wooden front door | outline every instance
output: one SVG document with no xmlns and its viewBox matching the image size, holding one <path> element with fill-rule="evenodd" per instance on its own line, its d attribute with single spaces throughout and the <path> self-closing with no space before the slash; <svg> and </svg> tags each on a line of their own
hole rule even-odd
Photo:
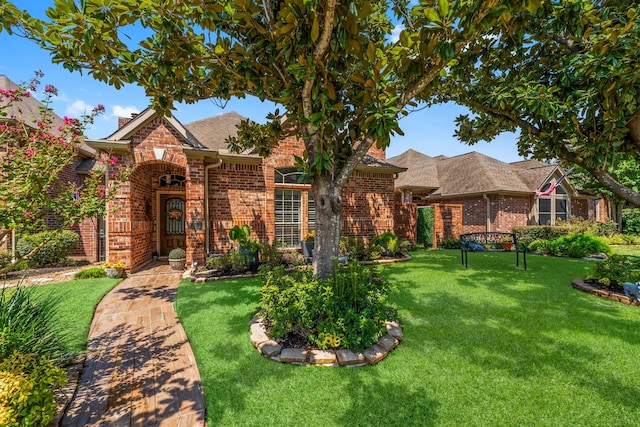
<svg viewBox="0 0 640 427">
<path fill-rule="evenodd" d="M 178 247 L 185 249 L 186 238 L 185 225 L 185 198 L 181 195 L 167 194 L 160 197 L 160 249 L 161 255 L 168 255 L 171 250 Z"/>
</svg>

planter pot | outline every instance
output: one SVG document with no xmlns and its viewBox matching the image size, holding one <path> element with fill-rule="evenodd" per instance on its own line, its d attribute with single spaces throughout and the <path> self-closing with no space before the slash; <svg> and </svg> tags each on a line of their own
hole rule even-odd
<svg viewBox="0 0 640 427">
<path fill-rule="evenodd" d="M 301 241 L 303 257 L 308 258 L 314 257 L 313 256 L 313 254 L 315 243 L 314 241 L 306 242 L 308 241 L 303 241 L 302 243 Z"/>
<path fill-rule="evenodd" d="M 248 268 L 253 271 L 257 271 L 258 265 L 259 265 L 258 252 L 259 251 L 255 250 L 248 246 L 241 246 L 238 250 L 244 257 Z"/>
<path fill-rule="evenodd" d="M 122 268 L 105 268 L 105 270 L 107 277 L 112 278 L 119 278 L 124 277 L 124 269 Z"/>
<path fill-rule="evenodd" d="M 511 242 L 502 242 L 502 246 L 505 251 L 511 251 L 513 243 Z"/>
<path fill-rule="evenodd" d="M 186 257 L 181 259 L 170 259 L 169 262 L 170 267 L 174 270 L 184 270 L 186 261 Z"/>
</svg>

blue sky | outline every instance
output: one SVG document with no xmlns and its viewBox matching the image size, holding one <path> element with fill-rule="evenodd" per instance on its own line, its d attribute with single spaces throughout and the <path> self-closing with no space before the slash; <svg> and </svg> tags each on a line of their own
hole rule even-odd
<svg viewBox="0 0 640 427">
<path fill-rule="evenodd" d="M 58 88 L 59 94 L 53 105 L 55 112 L 60 116 L 77 117 L 101 103 L 107 110 L 86 133 L 91 138 L 104 138 L 117 130 L 117 117 L 127 117 L 146 108 L 150 101 L 145 95 L 143 89 L 134 85 L 129 85 L 119 90 L 95 80 L 86 73 L 70 72 L 59 65 L 52 64 L 49 53 L 41 49 L 34 43 L 20 37 L 2 32 L 0 36 L 0 73 L 17 83 L 29 81 L 37 69 L 45 73 L 42 84 L 52 84 Z M 505 133 L 490 143 L 481 143 L 471 146 L 460 143 L 453 135 L 455 129 L 454 118 L 467 110 L 461 107 L 449 104 L 436 106 L 413 113 L 401 120 L 400 125 L 406 135 L 393 137 L 387 152 L 387 157 L 393 157 L 411 148 L 431 156 L 443 155 L 452 156 L 474 151 L 508 162 L 521 160 L 517 153 L 516 135 Z M 255 121 L 262 123 L 266 114 L 273 109 L 273 105 L 251 98 L 229 100 L 223 110 L 209 99 L 193 104 L 178 104 L 174 116 L 184 124 L 223 113 L 234 111 Z M 45 6 L 34 7 L 30 4 L 28 8 L 35 16 Z M 32 2 L 16 1 L 19 7 Z M 49 5 L 54 2 L 37 2 Z"/>
</svg>

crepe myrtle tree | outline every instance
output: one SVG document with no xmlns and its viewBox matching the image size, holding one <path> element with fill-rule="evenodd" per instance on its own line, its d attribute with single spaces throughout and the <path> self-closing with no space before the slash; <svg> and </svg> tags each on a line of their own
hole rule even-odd
<svg viewBox="0 0 640 427">
<path fill-rule="evenodd" d="M 22 100 L 35 95 L 40 83 L 38 79 L 44 76 L 38 71 L 35 77 L 27 84 L 14 90 L 0 89 L 0 241 L 13 232 L 34 232 L 49 228 L 53 222 L 56 229 L 66 229 L 88 218 L 93 218 L 105 212 L 108 195 L 105 178 L 110 164 L 110 189 L 117 187 L 121 179 L 120 172 L 114 167 L 117 159 L 104 155 L 100 159 L 98 165 L 82 182 L 69 182 L 59 178 L 64 168 L 73 167 L 76 150 L 83 140 L 82 130 L 105 110 L 101 104 L 80 119 L 64 117 L 61 123 L 54 123 L 51 102 L 57 91 L 53 85 L 46 85 L 38 117 L 24 117 L 22 111 Z M 48 242 L 44 241 L 29 253 L 15 258 L 13 263 L 31 258 Z M 12 268 L 12 264 L 0 267 L 0 275 Z"/>
<path fill-rule="evenodd" d="M 640 194 L 634 184 L 639 177 L 628 180 L 616 172 L 618 164 L 636 159 L 640 146 L 640 26 L 640 13 L 634 5 L 622 0 L 545 1 L 535 14 L 512 17 L 519 25 L 511 27 L 514 31 L 500 29 L 472 41 L 467 48 L 477 53 L 479 60 L 475 62 L 461 62 L 450 68 L 454 78 L 443 82 L 449 87 L 442 91 L 440 100 L 457 102 L 468 106 L 474 114 L 459 116 L 457 135 L 461 140 L 471 144 L 481 140 L 490 140 L 503 131 L 520 131 L 518 146 L 520 154 L 543 160 L 557 159 L 566 164 L 578 166 L 596 179 L 601 186 L 621 200 L 640 207 Z"/>
<path fill-rule="evenodd" d="M 314 270 L 321 277 L 329 276 L 338 253 L 343 189 L 353 171 L 373 145 L 388 147 L 391 135 L 400 134 L 399 118 L 415 106 L 416 96 L 427 100 L 438 88 L 438 75 L 446 73 L 447 64 L 469 54 L 465 47 L 473 40 L 494 27 L 511 28 L 510 18 L 525 8 L 533 12 L 538 6 L 537 1 L 470 0 L 365 0 L 266 0 L 176 1 L 126 0 L 112 2 L 59 0 L 46 11 L 47 19 L 39 20 L 1 0 L 4 10 L 2 19 L 5 29 L 33 39 L 52 52 L 52 60 L 71 70 L 86 69 L 95 78 L 117 87 L 133 82 L 143 87 L 157 110 L 167 112 L 177 102 L 194 102 L 203 99 L 253 96 L 276 103 L 283 110 L 272 112 L 266 125 L 258 126 L 245 123 L 239 137 L 231 143 L 236 148 L 254 147 L 261 155 L 268 155 L 284 136 L 295 136 L 304 140 L 305 152 L 297 160 L 311 185 L 317 211 Z M 394 28 L 399 30 L 397 38 L 392 36 Z"/>
</svg>

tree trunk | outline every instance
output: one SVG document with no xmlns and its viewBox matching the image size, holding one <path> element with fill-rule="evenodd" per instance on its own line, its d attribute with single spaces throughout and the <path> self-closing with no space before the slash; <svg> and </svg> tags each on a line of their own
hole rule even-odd
<svg viewBox="0 0 640 427">
<path fill-rule="evenodd" d="M 312 185 L 312 189 L 315 202 L 316 214 L 316 231 L 313 263 L 314 273 L 323 279 L 328 277 L 332 274 L 334 262 L 337 259 L 338 255 L 342 221 L 342 188 L 334 185 L 330 173 L 324 173 L 316 178 Z"/>
</svg>

